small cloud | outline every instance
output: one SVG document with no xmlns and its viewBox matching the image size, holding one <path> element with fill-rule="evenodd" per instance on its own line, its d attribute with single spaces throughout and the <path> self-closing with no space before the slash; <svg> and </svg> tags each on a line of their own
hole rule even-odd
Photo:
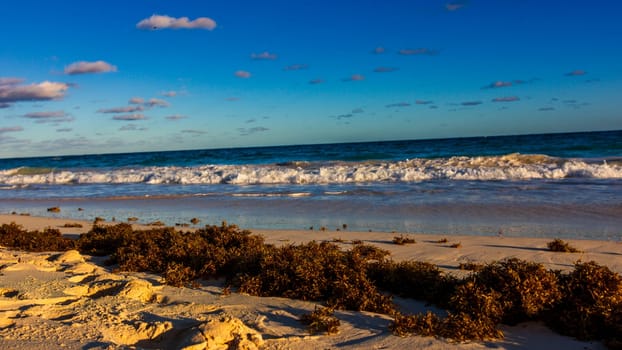
<svg viewBox="0 0 622 350">
<path fill-rule="evenodd" d="M 177 115 L 174 115 L 166 116 L 165 119 L 173 121 L 184 119 L 188 118 L 186 116 L 175 114 Z"/>
<path fill-rule="evenodd" d="M 240 98 L 236 97 L 228 97 L 226 98 L 225 99 L 225 100 L 231 102 L 240 100 Z"/>
<path fill-rule="evenodd" d="M 251 73 L 247 71 L 241 70 L 239 70 L 234 73 L 234 74 L 236 77 L 244 79 L 247 79 L 251 77 Z"/>
<path fill-rule="evenodd" d="M 147 118 L 146 116 L 140 113 L 135 113 L 133 114 L 121 115 L 117 115 L 112 118 L 113 120 L 126 121 L 142 120 L 146 120 Z"/>
<path fill-rule="evenodd" d="M 0 103 L 0 109 L 7 108 L 11 107 L 12 106 L 8 103 Z"/>
<path fill-rule="evenodd" d="M 256 60 L 275 60 L 279 57 L 276 54 L 265 51 L 266 52 L 258 53 L 260 54 L 252 53 L 251 55 L 251 59 Z"/>
<path fill-rule="evenodd" d="M 399 70 L 399 68 L 393 67 L 378 67 L 374 69 L 374 72 L 380 73 L 384 73 L 393 72 Z"/>
<path fill-rule="evenodd" d="M 0 87 L 3 86 L 12 86 L 20 84 L 25 81 L 21 78 L 9 77 L 0 77 Z"/>
<path fill-rule="evenodd" d="M 255 123 L 256 121 L 256 119 L 252 118 L 247 120 L 244 122 L 248 124 L 252 123 Z"/>
<path fill-rule="evenodd" d="M 314 85 L 320 84 L 325 82 L 324 81 L 323 79 L 322 79 L 314 79 L 309 81 L 309 84 Z"/>
<path fill-rule="evenodd" d="M 452 11 L 450 12 L 456 11 L 466 6 L 466 1 L 453 1 L 455 2 L 448 3 L 445 5 L 445 9 L 448 11 Z"/>
<path fill-rule="evenodd" d="M 247 128 L 239 128 L 237 129 L 241 136 L 247 136 L 256 133 L 269 131 L 270 129 L 260 126 L 259 127 Z"/>
<path fill-rule="evenodd" d="M 586 74 L 587 74 L 587 72 L 583 70 L 575 70 L 570 72 L 569 72 L 564 75 L 567 76 L 582 76 Z"/>
<path fill-rule="evenodd" d="M 354 117 L 353 114 L 340 114 L 342 115 L 337 115 L 335 118 L 338 120 L 344 119 L 348 119 Z"/>
<path fill-rule="evenodd" d="M 38 112 L 28 113 L 22 116 L 24 118 L 31 119 L 35 120 L 35 123 L 43 124 L 46 123 L 55 123 L 70 122 L 74 120 L 74 119 L 63 111 L 49 111 L 47 112 Z"/>
<path fill-rule="evenodd" d="M 505 87 L 509 87 L 513 85 L 513 82 L 509 81 L 495 81 L 481 88 L 484 89 L 501 88 Z M 522 84 L 522 81 L 516 81 L 517 83 L 521 82 Z"/>
<path fill-rule="evenodd" d="M 178 92 L 176 91 L 164 91 L 166 92 L 162 92 L 161 95 L 167 97 L 174 97 L 178 95 Z"/>
<path fill-rule="evenodd" d="M 65 74 L 70 75 L 85 74 L 94 73 L 117 72 L 117 67 L 108 63 L 104 61 L 99 60 L 94 62 L 81 61 L 73 63 L 65 67 L 64 72 Z"/>
<path fill-rule="evenodd" d="M 60 128 L 55 130 L 57 131 L 55 132 L 70 132 L 74 129 L 70 128 Z"/>
<path fill-rule="evenodd" d="M 139 97 L 133 97 L 127 102 L 130 104 L 143 104 L 145 102 L 143 98 Z"/>
<path fill-rule="evenodd" d="M 480 101 L 466 101 L 461 103 L 462 106 L 474 106 L 482 104 L 482 102 Z"/>
<path fill-rule="evenodd" d="M 411 104 L 406 102 L 401 102 L 397 103 L 389 104 L 385 106 L 386 108 L 399 107 L 406 107 L 411 106 Z"/>
<path fill-rule="evenodd" d="M 385 53 L 386 49 L 383 47 L 380 46 L 375 48 L 371 51 L 373 54 L 380 54 Z"/>
<path fill-rule="evenodd" d="M 170 105 L 167 101 L 160 99 L 152 98 L 146 102 L 145 103 L 146 106 L 151 107 L 163 107 L 161 108 L 169 107 Z"/>
<path fill-rule="evenodd" d="M 65 93 L 69 87 L 69 84 L 56 82 L 45 81 L 40 83 L 36 83 L 28 85 L 18 85 L 22 82 L 13 78 L 3 78 L 5 79 L 4 83 L 0 84 L 0 103 L 7 104 L 26 101 L 34 101 L 57 100 L 63 98 Z"/>
<path fill-rule="evenodd" d="M 200 17 L 190 21 L 188 17 L 177 18 L 164 15 L 158 15 L 154 14 L 151 17 L 144 19 L 137 23 L 136 28 L 146 30 L 171 29 L 199 29 L 212 30 L 216 28 L 217 24 L 213 19 L 206 17 Z"/>
<path fill-rule="evenodd" d="M 425 105 L 433 103 L 433 101 L 429 100 L 417 100 L 416 99 L 415 104 L 420 105 Z"/>
<path fill-rule="evenodd" d="M 553 107 L 542 107 L 537 110 L 539 111 L 553 111 L 556 109 Z"/>
<path fill-rule="evenodd" d="M 492 99 L 492 102 L 510 102 L 519 101 L 520 99 L 519 97 L 515 96 L 507 96 L 505 97 L 499 97 Z"/>
<path fill-rule="evenodd" d="M 138 125 L 134 124 L 128 124 L 124 126 L 123 126 L 118 129 L 120 131 L 144 131 L 149 130 L 145 127 L 139 127 Z"/>
<path fill-rule="evenodd" d="M 207 134 L 207 132 L 205 131 L 190 129 L 185 129 L 180 131 L 182 132 L 180 133 L 192 134 L 195 136 L 197 136 Z"/>
<path fill-rule="evenodd" d="M 365 79 L 365 78 L 363 75 L 359 74 L 353 74 L 353 75 L 347 78 L 342 79 L 342 81 L 346 82 L 355 81 L 361 81 Z"/>
<path fill-rule="evenodd" d="M 351 113 L 356 114 L 364 113 L 364 110 L 361 108 L 356 108 L 354 109 L 353 109 Z"/>
<path fill-rule="evenodd" d="M 23 131 L 23 128 L 20 126 L 15 126 L 13 127 L 0 127 L 0 134 L 2 134 L 12 132 L 19 132 Z"/>
<path fill-rule="evenodd" d="M 436 55 L 440 52 L 438 50 L 434 50 L 427 48 L 418 48 L 416 49 L 403 49 L 398 51 L 399 54 L 408 56 L 411 55 Z"/>
<path fill-rule="evenodd" d="M 140 106 L 132 106 L 116 107 L 112 108 L 102 109 L 97 110 L 97 113 L 109 113 L 113 114 L 126 113 L 130 113 L 139 112 L 144 110 L 144 107 L 139 105 Z"/>
<path fill-rule="evenodd" d="M 294 71 L 308 69 L 309 65 L 307 64 L 292 64 L 294 65 L 290 65 L 283 68 L 284 71 Z"/>
</svg>

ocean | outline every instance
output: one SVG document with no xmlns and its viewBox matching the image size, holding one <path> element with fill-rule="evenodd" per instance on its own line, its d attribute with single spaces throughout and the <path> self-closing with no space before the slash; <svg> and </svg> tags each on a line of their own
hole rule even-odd
<svg viewBox="0 0 622 350">
<path fill-rule="evenodd" d="M 199 218 L 202 224 L 234 223 L 244 228 L 281 229 L 342 229 L 346 224 L 348 230 L 411 233 L 423 232 L 447 235 L 455 234 L 574 238 L 622 240 L 622 131 L 597 132 L 354 143 L 90 155 L 0 159 L 0 212 L 94 220 L 97 216 L 124 222 L 128 217 L 137 217 L 144 223 L 159 220 L 169 225 L 188 223 L 191 218 Z M 60 206 L 61 213 L 49 213 L 47 207 Z"/>
</svg>

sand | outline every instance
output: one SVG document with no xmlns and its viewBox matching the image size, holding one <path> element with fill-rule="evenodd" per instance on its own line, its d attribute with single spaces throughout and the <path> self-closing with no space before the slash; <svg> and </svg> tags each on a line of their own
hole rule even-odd
<svg viewBox="0 0 622 350">
<path fill-rule="evenodd" d="M 0 349 L 242 349 L 451 349 L 605 349 L 601 343 L 580 342 L 554 333 L 539 323 L 524 323 L 513 327 L 501 326 L 506 339 L 493 342 L 475 342 L 456 344 L 430 337 L 395 337 L 387 330 L 391 317 L 367 312 L 336 311 L 335 316 L 342 322 L 337 335 L 311 335 L 299 321 L 300 316 L 314 310 L 316 303 L 279 298 L 262 298 L 223 291 L 222 281 L 208 281 L 193 289 L 165 286 L 160 276 L 141 273 L 115 273 L 99 258 L 82 255 L 76 251 L 36 253 L 21 252 L 0 248 Z M 352 240 L 360 240 L 390 250 L 395 260 L 414 259 L 437 264 L 451 273 L 462 274 L 456 267 L 462 262 L 485 262 L 513 257 L 540 262 L 553 269 L 571 269 L 574 262 L 593 260 L 622 273 L 622 245 L 618 242 L 576 240 L 569 243 L 585 252 L 576 254 L 548 252 L 545 248 L 549 239 L 538 239 L 507 237 L 448 236 L 448 243 L 436 243 L 441 237 L 435 235 L 413 234 L 418 243 L 400 246 L 391 243 L 394 233 L 333 231 L 284 231 L 250 230 L 264 236 L 267 242 L 277 244 L 298 243 L 314 240 L 342 241 L 345 247 Z M 0 215 L 0 223 L 16 222 L 28 229 L 59 228 L 64 234 L 75 235 L 89 230 L 91 223 L 81 222 L 84 228 L 64 228 L 65 223 L 79 221 L 14 215 Z M 396 303 L 406 312 L 426 311 L 426 306 L 417 301 L 396 299 Z M 461 248 L 451 248 L 451 244 L 460 242 Z"/>
</svg>

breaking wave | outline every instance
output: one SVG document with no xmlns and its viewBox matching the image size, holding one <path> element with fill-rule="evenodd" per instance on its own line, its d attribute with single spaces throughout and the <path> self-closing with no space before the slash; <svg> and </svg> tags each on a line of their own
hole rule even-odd
<svg viewBox="0 0 622 350">
<path fill-rule="evenodd" d="M 132 183 L 155 184 L 222 184 L 245 185 L 278 184 L 343 184 L 385 182 L 413 182 L 443 180 L 475 180 L 484 181 L 580 178 L 603 179 L 622 179 L 622 162 L 618 159 L 601 160 L 569 159 L 538 155 L 507 154 L 503 156 L 457 157 L 434 159 L 412 159 L 400 161 L 376 162 L 293 162 L 263 165 L 209 165 L 182 167 L 177 166 L 133 167 L 129 168 L 56 170 L 51 169 L 18 168 L 0 171 L 0 186 L 21 186 L 35 184 L 125 184 Z"/>
</svg>

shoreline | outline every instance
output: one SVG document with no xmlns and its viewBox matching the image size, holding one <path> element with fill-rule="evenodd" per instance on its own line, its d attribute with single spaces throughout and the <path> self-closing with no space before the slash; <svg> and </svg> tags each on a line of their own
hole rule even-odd
<svg viewBox="0 0 622 350">
<path fill-rule="evenodd" d="M 333 196 L 328 198 L 312 197 L 289 198 L 277 197 L 264 198 L 226 196 L 216 197 L 104 199 L 86 198 L 78 200 L 62 199 L 34 199 L 26 200 L 10 199 L 0 200 L 0 213 L 28 213 L 34 216 L 56 217 L 68 220 L 79 219 L 92 222 L 98 216 L 110 221 L 116 217 L 117 221 L 124 221 L 129 217 L 139 217 L 142 224 L 160 220 L 171 226 L 181 223 L 189 223 L 191 218 L 199 218 L 202 224 L 219 225 L 222 221 L 232 222 L 243 228 L 274 230 L 306 230 L 313 225 L 317 231 L 322 226 L 334 231 L 346 223 L 349 230 L 364 232 L 377 231 L 408 233 L 422 232 L 439 235 L 456 236 L 493 236 L 501 232 L 508 237 L 535 237 L 568 239 L 622 240 L 622 207 L 618 205 L 585 205 L 578 206 L 561 203 L 536 204 L 532 203 L 470 203 L 459 201 L 448 203 L 434 203 L 420 202 L 415 198 L 407 203 L 400 201 L 379 202 L 366 198 L 356 198 Z M 49 213 L 45 209 L 57 206 L 63 210 L 59 213 Z"/>
</svg>

